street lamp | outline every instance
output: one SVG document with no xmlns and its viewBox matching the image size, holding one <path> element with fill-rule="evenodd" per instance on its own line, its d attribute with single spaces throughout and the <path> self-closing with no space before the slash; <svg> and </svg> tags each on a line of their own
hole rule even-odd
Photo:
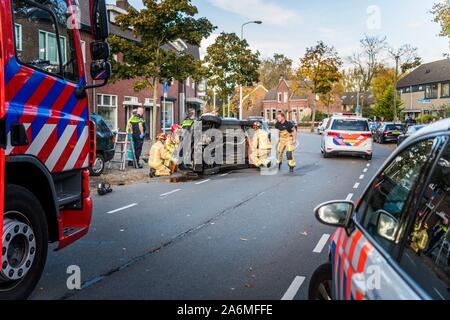
<svg viewBox="0 0 450 320">
<path fill-rule="evenodd" d="M 243 114 L 243 88 L 241 84 L 240 86 L 240 95 L 239 114 L 239 120 L 242 120 Z M 256 24 L 261 25 L 262 23 L 262 21 L 257 20 L 255 21 L 249 21 L 241 25 L 241 40 L 245 39 L 244 38 L 244 27 L 247 25 L 252 24 Z"/>
</svg>

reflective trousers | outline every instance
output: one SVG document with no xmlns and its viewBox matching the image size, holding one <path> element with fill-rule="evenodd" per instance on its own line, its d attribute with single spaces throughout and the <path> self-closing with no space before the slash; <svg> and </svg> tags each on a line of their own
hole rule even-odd
<svg viewBox="0 0 450 320">
<path fill-rule="evenodd" d="M 296 162 L 294 158 L 294 154 L 295 146 L 293 142 L 293 137 L 290 135 L 283 135 L 281 132 L 277 150 L 278 155 L 277 160 L 278 164 L 282 163 L 283 159 L 284 152 L 286 151 L 288 162 L 289 167 L 293 168 L 296 166 Z"/>
</svg>

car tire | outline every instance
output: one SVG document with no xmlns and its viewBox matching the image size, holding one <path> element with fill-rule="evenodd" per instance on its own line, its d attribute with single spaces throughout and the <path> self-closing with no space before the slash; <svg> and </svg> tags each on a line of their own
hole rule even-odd
<svg viewBox="0 0 450 320">
<path fill-rule="evenodd" d="M 103 155 L 98 153 L 96 156 L 96 158 L 93 165 L 89 168 L 90 174 L 90 175 L 95 177 L 99 176 L 103 173 L 105 166 L 105 162 L 104 157 Z"/>
<path fill-rule="evenodd" d="M 3 264 L 7 263 L 9 271 L 7 275 L 2 273 L 0 276 L 0 300 L 25 300 L 32 293 L 38 282 L 42 274 L 47 257 L 48 245 L 48 228 L 46 215 L 38 199 L 28 189 L 15 185 L 7 185 L 5 192 L 4 226 L 2 238 L 7 239 L 8 235 L 14 234 L 9 242 L 2 241 L 2 251 L 6 250 L 7 254 L 2 257 L 2 272 L 4 272 Z M 11 278 L 20 276 L 19 272 L 25 275 L 17 279 L 11 279 Z M 8 254 L 12 255 L 8 259 Z M 19 254 L 19 256 L 13 256 Z"/>
<path fill-rule="evenodd" d="M 328 153 L 324 151 L 323 153 L 323 157 L 326 159 L 331 158 L 331 155 Z"/>
<path fill-rule="evenodd" d="M 332 298 L 331 287 L 332 289 L 332 267 L 330 262 L 326 264 L 322 265 L 318 268 L 316 270 L 313 274 L 310 281 L 308 293 L 308 300 L 331 300 Z"/>
<path fill-rule="evenodd" d="M 366 160 L 371 161 L 373 157 L 373 155 L 366 155 L 365 158 Z"/>
</svg>

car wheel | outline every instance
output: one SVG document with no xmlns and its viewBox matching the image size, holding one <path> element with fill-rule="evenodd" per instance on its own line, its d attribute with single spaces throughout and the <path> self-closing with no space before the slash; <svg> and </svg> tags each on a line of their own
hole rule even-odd
<svg viewBox="0 0 450 320">
<path fill-rule="evenodd" d="M 102 154 L 98 154 L 97 153 L 96 158 L 93 164 L 90 168 L 90 175 L 93 176 L 99 176 L 103 173 L 105 165 L 105 161 L 103 156 Z"/>
<path fill-rule="evenodd" d="M 365 159 L 369 161 L 372 160 L 373 156 L 374 155 L 367 155 L 366 154 Z"/>
<path fill-rule="evenodd" d="M 44 268 L 47 256 L 48 244 L 48 231 L 46 215 L 38 199 L 29 191 L 21 186 L 13 185 L 7 185 L 5 192 L 5 202 L 2 241 L 2 269 L 0 272 L 0 299 L 17 300 L 21 300 L 25 299 L 32 293 L 40 278 Z"/>
<path fill-rule="evenodd" d="M 332 289 L 332 270 L 331 263 L 328 263 L 321 266 L 314 272 L 310 281 L 309 287 L 308 298 L 310 300 L 332 300 L 331 287 Z"/>
<path fill-rule="evenodd" d="M 331 158 L 331 155 L 328 153 L 324 151 L 323 153 L 323 157 L 327 159 L 327 158 Z"/>
</svg>

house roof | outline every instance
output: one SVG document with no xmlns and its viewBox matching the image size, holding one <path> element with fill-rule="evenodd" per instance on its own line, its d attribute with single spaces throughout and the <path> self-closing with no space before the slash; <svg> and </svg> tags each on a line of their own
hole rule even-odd
<svg viewBox="0 0 450 320">
<path fill-rule="evenodd" d="M 398 89 L 413 86 L 446 81 L 450 81 L 450 59 L 446 59 L 424 64 L 420 66 L 399 81 L 397 87 Z"/>
<path fill-rule="evenodd" d="M 358 93 L 356 92 L 347 92 L 342 94 L 341 98 L 343 106 L 344 105 L 352 105 L 356 106 L 357 104 L 357 97 Z M 374 99 L 374 95 L 370 92 L 366 92 L 364 93 L 360 93 L 360 100 L 361 102 L 364 98 L 365 103 L 370 105 L 374 104 L 375 100 Z"/>
<path fill-rule="evenodd" d="M 286 84 L 289 90 L 292 88 L 293 82 L 294 81 L 288 81 L 284 79 L 280 79 L 280 81 L 277 87 L 273 88 L 267 92 L 264 101 L 274 101 L 278 100 L 278 89 L 280 85 L 280 84 L 283 80 Z M 303 100 L 308 98 L 307 94 L 300 95 L 294 92 L 292 92 L 289 98 L 289 100 Z"/>
</svg>

